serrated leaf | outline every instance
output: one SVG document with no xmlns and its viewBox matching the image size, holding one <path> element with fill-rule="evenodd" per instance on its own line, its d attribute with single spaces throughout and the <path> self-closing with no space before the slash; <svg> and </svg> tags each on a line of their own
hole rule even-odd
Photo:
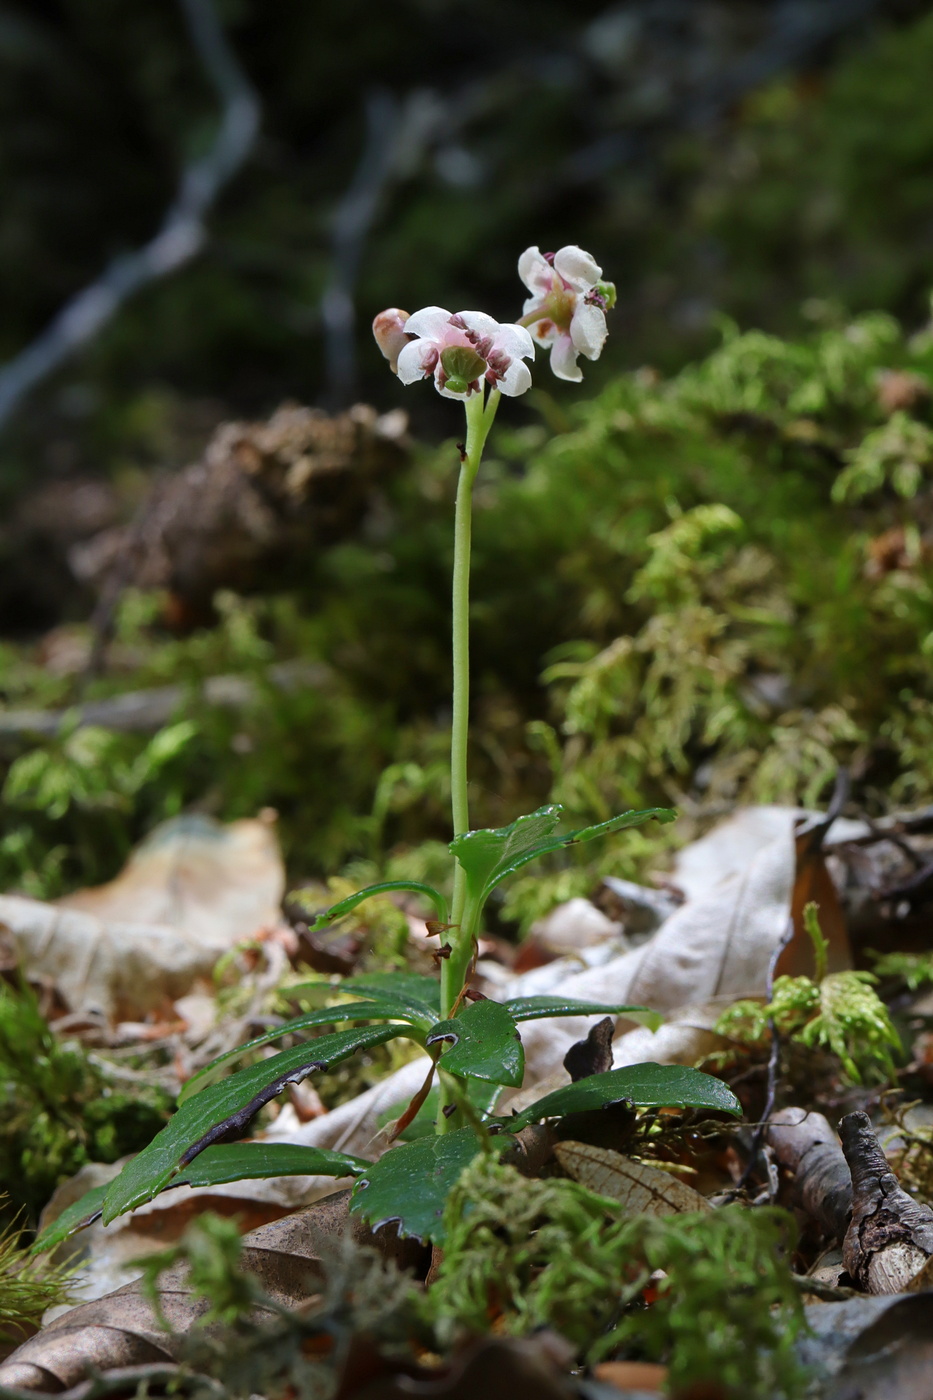
<svg viewBox="0 0 933 1400">
<path fill-rule="evenodd" d="M 630 1101 L 637 1107 L 681 1107 L 704 1108 L 711 1111 L 741 1114 L 741 1106 L 729 1087 L 719 1079 L 688 1067 L 645 1063 L 620 1068 L 589 1076 L 546 1095 L 514 1117 L 501 1120 L 511 1133 L 541 1119 L 596 1109 L 624 1100 Z"/>
<path fill-rule="evenodd" d="M 240 1059 L 250 1051 L 275 1041 L 288 1034 L 315 1027 L 349 1021 L 392 1019 L 420 1022 L 426 1026 L 434 1023 L 431 1017 L 416 1017 L 412 1011 L 395 1000 L 370 1000 L 315 1010 L 283 1023 L 219 1056 L 195 1074 L 183 1085 L 178 1097 L 179 1106 L 222 1076 L 229 1065 Z"/>
<path fill-rule="evenodd" d="M 218 1083 L 205 1088 L 180 1107 L 165 1128 L 122 1171 L 109 1186 L 103 1207 L 104 1224 L 154 1196 L 178 1175 L 180 1169 L 224 1135 L 241 1133 L 261 1106 L 281 1092 L 287 1084 L 300 1081 L 315 1069 L 327 1069 L 358 1051 L 380 1044 L 407 1033 L 407 1026 L 389 1026 L 358 1028 L 320 1037 L 242 1069 Z"/>
<path fill-rule="evenodd" d="M 530 996 L 511 999 L 503 1004 L 516 1022 L 534 1019 L 568 1016 L 624 1015 L 630 1019 L 655 1031 L 663 1022 L 665 1018 L 660 1014 L 642 1006 L 631 1006 L 623 1004 L 599 1004 L 556 996 Z"/>
<path fill-rule="evenodd" d="M 320 913 L 309 930 L 315 932 L 322 930 L 334 922 L 352 912 L 363 902 L 375 896 L 399 892 L 408 892 L 422 895 L 433 903 L 439 922 L 447 923 L 447 905 L 443 895 L 432 886 L 417 881 L 388 881 L 375 884 L 358 891 Z M 304 906 L 309 903 L 309 896 L 303 891 L 296 891 L 289 896 L 290 900 Z"/>
<path fill-rule="evenodd" d="M 505 1006 L 492 1000 L 485 999 L 468 1005 L 454 1018 L 436 1023 L 424 1042 L 428 1047 L 448 1040 L 452 1047 L 444 1051 L 439 1061 L 439 1067 L 457 1075 L 477 1078 L 497 1084 L 520 1087 L 524 1072 L 524 1052 L 515 1021 Z"/>
<path fill-rule="evenodd" d="M 64 1209 L 54 1221 L 39 1233 L 29 1250 L 31 1255 L 54 1248 L 75 1232 L 91 1224 L 100 1216 L 104 1198 L 109 1187 L 109 1182 L 88 1191 L 77 1200 Z"/>
<path fill-rule="evenodd" d="M 560 804 L 550 804 L 499 829 L 482 829 L 465 833 L 450 843 L 450 849 L 465 872 L 471 899 L 483 902 L 500 882 L 532 860 L 561 848 L 641 825 L 652 819 L 663 823 L 675 820 L 677 813 L 674 809 L 656 808 L 625 812 L 602 823 L 553 836 L 562 811 Z"/>
<path fill-rule="evenodd" d="M 347 1154 L 295 1144 L 255 1142 L 213 1146 L 206 1149 L 173 1180 L 172 1184 L 199 1187 L 219 1185 L 241 1180 L 300 1175 L 357 1176 L 372 1165 L 368 1160 Z"/>
<path fill-rule="evenodd" d="M 447 1197 L 463 1170 L 481 1150 L 481 1141 L 470 1127 L 439 1136 L 435 1134 L 391 1149 L 365 1172 L 354 1185 L 349 1208 L 352 1213 L 359 1214 L 375 1228 L 397 1221 L 400 1234 L 435 1243 L 443 1242 L 442 1216 Z"/>
</svg>

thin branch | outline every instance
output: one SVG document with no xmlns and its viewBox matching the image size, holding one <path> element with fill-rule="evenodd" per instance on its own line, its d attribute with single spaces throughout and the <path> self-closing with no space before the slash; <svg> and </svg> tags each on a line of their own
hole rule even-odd
<svg viewBox="0 0 933 1400">
<path fill-rule="evenodd" d="M 219 130 L 210 152 L 184 169 L 176 196 L 155 236 L 143 247 L 115 258 L 96 281 L 71 298 L 44 331 L 13 360 L 0 370 L 0 428 L 9 419 L 24 397 L 99 333 L 128 299 L 147 284 L 175 271 L 200 251 L 206 239 L 204 219 L 221 190 L 248 157 L 259 128 L 260 104 L 228 43 L 211 0 L 180 0 L 192 42 L 200 61 L 223 106 Z"/>
</svg>

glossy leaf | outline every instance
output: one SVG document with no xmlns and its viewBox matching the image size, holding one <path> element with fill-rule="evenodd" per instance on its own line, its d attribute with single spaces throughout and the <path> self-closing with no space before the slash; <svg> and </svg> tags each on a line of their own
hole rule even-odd
<svg viewBox="0 0 933 1400">
<path fill-rule="evenodd" d="M 399 1142 L 413 1141 L 436 1131 L 436 1122 L 440 1106 L 440 1088 L 435 1084 L 431 1089 L 412 1122 L 399 1134 Z M 463 1081 L 461 1089 L 466 1095 L 476 1115 L 482 1120 L 490 1119 L 496 1102 L 503 1091 L 502 1086 L 475 1078 L 470 1078 Z M 384 1110 L 379 1119 L 379 1126 L 384 1126 L 394 1121 L 398 1116 L 397 1108 Z"/>
<path fill-rule="evenodd" d="M 529 996 L 512 999 L 503 1003 L 516 1022 L 544 1018 L 568 1016 L 624 1015 L 631 1020 L 655 1030 L 664 1022 L 664 1016 L 645 1007 L 620 1004 L 598 1004 L 555 996 Z"/>
<path fill-rule="evenodd" d="M 602 823 L 559 835 L 554 835 L 562 810 L 559 804 L 550 804 L 502 828 L 471 831 L 456 838 L 449 847 L 465 872 L 471 899 L 483 901 L 499 883 L 533 859 L 561 848 L 641 825 L 652 819 L 668 823 L 676 818 L 676 811 L 668 808 L 655 808 L 623 813 Z"/>
<path fill-rule="evenodd" d="M 447 1196 L 463 1170 L 481 1150 L 481 1141 L 470 1127 L 441 1135 L 433 1134 L 391 1149 L 366 1171 L 354 1185 L 349 1210 L 363 1217 L 374 1229 L 398 1221 L 400 1234 L 439 1244 L 443 1238 L 442 1216 Z M 501 1139 L 496 1139 L 498 1151 L 503 1145 Z"/>
<path fill-rule="evenodd" d="M 345 1021 L 358 1021 L 384 1019 L 419 1020 L 424 1024 L 431 1024 L 433 1018 L 416 1018 L 411 1011 L 395 1001 L 370 1000 L 365 1002 L 356 1002 L 315 1010 L 283 1023 L 219 1056 L 195 1074 L 184 1084 L 178 1097 L 179 1106 L 222 1076 L 229 1066 L 242 1058 L 249 1052 L 279 1039 L 288 1034 L 319 1026 L 338 1024 Z"/>
<path fill-rule="evenodd" d="M 495 829 L 480 829 L 467 832 L 455 838 L 450 844 L 450 849 L 466 874 L 471 891 L 478 896 L 491 890 L 515 864 L 529 858 L 554 831 L 558 825 L 563 809 L 560 804 L 550 804 L 517 819 L 507 826 Z"/>
<path fill-rule="evenodd" d="M 514 1117 L 500 1120 L 507 1129 L 513 1132 L 542 1119 L 596 1109 L 625 1100 L 637 1107 L 688 1107 L 735 1114 L 741 1114 L 741 1106 L 729 1087 L 719 1079 L 689 1067 L 646 1063 L 623 1067 L 587 1077 L 548 1094 Z"/>
<path fill-rule="evenodd" d="M 357 1176 L 371 1165 L 367 1160 L 346 1154 L 292 1144 L 276 1143 L 241 1143 L 208 1147 L 168 1184 L 174 1186 L 208 1187 L 243 1180 L 298 1175 Z M 35 1240 L 31 1252 L 36 1253 L 54 1248 L 71 1235 L 90 1224 L 100 1216 L 109 1183 L 90 1190 L 69 1206 Z"/>
<path fill-rule="evenodd" d="M 357 974 L 344 978 L 339 985 L 340 991 L 393 1002 L 409 1010 L 412 1014 L 433 1023 L 440 1013 L 440 983 L 438 979 L 425 975 L 407 972 L 378 972 L 366 974 Z"/>
<path fill-rule="evenodd" d="M 186 1184 L 195 1187 L 213 1186 L 246 1179 L 257 1179 L 297 1175 L 356 1176 L 371 1166 L 370 1161 L 343 1153 L 294 1144 L 252 1142 L 208 1147 L 172 1181 L 172 1185 Z"/>
<path fill-rule="evenodd" d="M 288 1083 L 301 1081 L 315 1069 L 327 1069 L 355 1053 L 406 1034 L 408 1027 L 394 1025 L 351 1029 L 315 1039 L 240 1070 L 216 1084 L 210 1085 L 184 1103 L 153 1141 L 129 1163 L 109 1187 L 102 1210 L 105 1223 L 158 1194 L 194 1157 L 226 1135 L 241 1135 L 259 1108 L 283 1090 Z"/>
<path fill-rule="evenodd" d="M 352 912 L 363 902 L 375 896 L 399 892 L 408 892 L 422 895 L 433 904 L 438 920 L 443 923 L 447 922 L 447 904 L 442 894 L 433 887 L 424 883 L 409 881 L 389 881 L 375 884 L 353 894 L 319 914 L 310 928 L 311 933 L 319 931 Z M 290 900 L 304 906 L 309 902 L 309 896 L 301 890 L 289 895 Z"/>
<path fill-rule="evenodd" d="M 37 1236 L 30 1249 L 31 1255 L 53 1249 L 71 1235 L 94 1222 L 100 1216 L 104 1198 L 109 1187 L 109 1182 L 88 1191 L 77 1200 L 64 1209 L 60 1215 Z"/>
<path fill-rule="evenodd" d="M 472 1077 L 498 1084 L 516 1087 L 521 1085 L 524 1072 L 524 1052 L 515 1022 L 506 1007 L 492 1000 L 485 999 L 468 1004 L 455 1018 L 437 1023 L 425 1040 L 427 1047 L 449 1040 L 451 1048 L 444 1050 L 439 1061 L 439 1067 L 453 1074 Z"/>
</svg>

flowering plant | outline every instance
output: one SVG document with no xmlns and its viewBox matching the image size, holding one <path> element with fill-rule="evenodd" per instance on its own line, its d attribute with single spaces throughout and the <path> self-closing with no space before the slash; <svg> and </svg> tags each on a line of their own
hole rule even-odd
<svg viewBox="0 0 933 1400">
<path fill-rule="evenodd" d="M 571 245 L 550 256 L 528 248 L 518 264 L 529 293 L 520 322 L 502 325 L 484 313 L 427 307 L 410 316 L 399 308 L 388 308 L 374 319 L 374 336 L 393 370 L 406 385 L 428 378 L 443 397 L 462 400 L 466 423 L 455 509 L 452 614 L 451 854 L 454 860 L 451 905 L 440 890 L 416 881 L 383 882 L 359 891 L 319 915 L 311 930 L 322 929 L 374 895 L 406 890 L 424 898 L 434 909 L 428 930 L 439 938 L 440 980 L 408 973 L 353 976 L 340 985 L 358 999 L 303 1014 L 218 1057 L 184 1085 L 176 1114 L 157 1137 L 110 1182 L 67 1209 L 39 1244 L 47 1248 L 99 1213 L 106 1223 L 170 1185 L 211 1185 L 244 1178 L 297 1174 L 356 1178 L 349 1208 L 375 1224 L 398 1220 L 401 1232 L 436 1241 L 443 1237 L 444 1198 L 479 1151 L 498 1156 L 521 1128 L 537 1121 L 626 1099 L 639 1106 L 693 1106 L 738 1113 L 739 1105 L 725 1084 L 693 1069 L 645 1064 L 594 1074 L 545 1096 L 510 1118 L 494 1115 L 501 1089 L 522 1086 L 524 1054 L 518 1026 L 529 1019 L 620 1013 L 656 1025 L 658 1019 L 647 1008 L 597 1005 L 560 996 L 525 996 L 498 1003 L 470 988 L 485 903 L 495 887 L 530 861 L 573 843 L 676 815 L 669 808 L 629 811 L 600 824 L 560 834 L 561 807 L 551 804 L 498 829 L 470 829 L 467 759 L 469 711 L 469 592 L 472 490 L 501 397 L 521 395 L 529 388 L 536 344 L 551 349 L 551 368 L 559 378 L 578 380 L 578 355 L 596 360 L 606 339 L 606 317 L 616 293 L 590 255 Z M 258 1111 L 286 1087 L 357 1052 L 403 1036 L 416 1044 L 426 1057 L 424 1083 L 383 1139 L 387 1146 L 429 1110 L 431 1086 L 439 1080 L 432 1122 L 436 1131 L 403 1143 L 374 1162 L 347 1153 L 285 1143 L 236 1143 Z M 227 1074 L 233 1065 L 271 1042 L 339 1022 L 352 1028 L 314 1037 Z"/>
</svg>

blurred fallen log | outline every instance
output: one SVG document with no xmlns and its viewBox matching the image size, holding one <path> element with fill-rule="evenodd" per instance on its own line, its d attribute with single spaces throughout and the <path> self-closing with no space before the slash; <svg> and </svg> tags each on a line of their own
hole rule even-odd
<svg viewBox="0 0 933 1400">
<path fill-rule="evenodd" d="M 0 742 L 54 736 L 65 726 L 76 727 L 95 726 L 121 732 L 155 732 L 177 715 L 188 699 L 209 706 L 244 708 L 256 699 L 261 689 L 261 682 L 249 676 L 222 675 L 207 679 L 200 688 L 172 685 L 130 692 L 65 709 L 49 710 L 14 710 L 0 713 Z M 331 672 L 324 664 L 290 662 L 270 667 L 263 678 L 282 691 L 321 687 L 330 679 Z"/>
<path fill-rule="evenodd" d="M 156 482 L 133 523 L 107 529 L 71 549 L 68 559 L 76 579 L 97 591 L 100 599 L 94 624 L 105 640 L 119 596 L 126 587 L 167 590 L 171 596 L 169 621 L 181 630 L 211 618 L 213 594 L 220 588 L 244 590 L 277 588 L 304 578 L 310 553 L 352 532 L 372 509 L 374 488 L 407 461 L 407 416 L 399 410 L 381 416 L 362 403 L 333 418 L 316 409 L 286 403 L 265 422 L 221 424 L 199 462 Z"/>
</svg>

